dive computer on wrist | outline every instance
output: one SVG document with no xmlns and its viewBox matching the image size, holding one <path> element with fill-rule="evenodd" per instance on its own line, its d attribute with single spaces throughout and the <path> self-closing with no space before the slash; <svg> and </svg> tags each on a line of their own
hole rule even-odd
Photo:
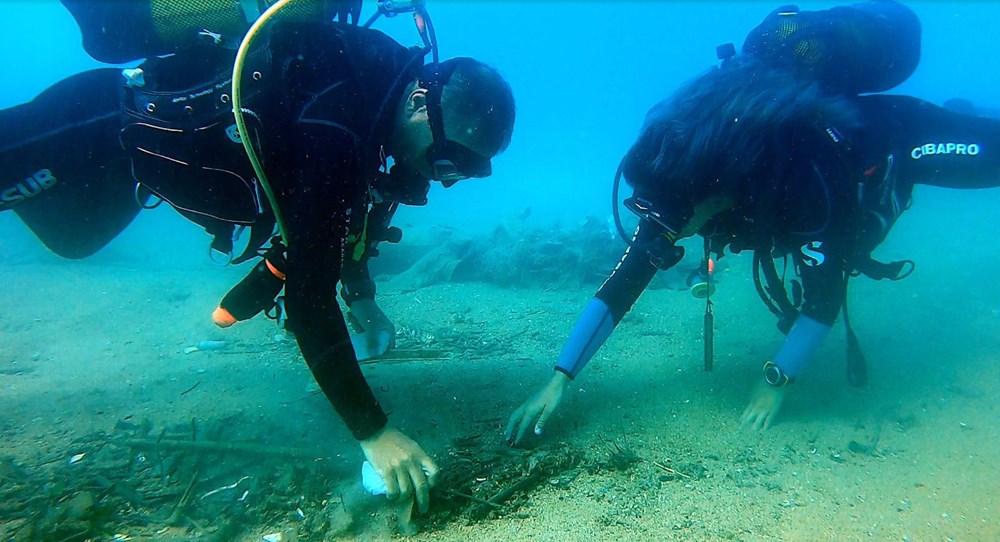
<svg viewBox="0 0 1000 542">
<path fill-rule="evenodd" d="M 781 368 L 771 361 L 767 361 L 763 367 L 763 372 L 764 380 L 770 385 L 776 387 L 783 387 L 793 382 L 795 378 L 791 378 L 782 371 Z"/>
</svg>

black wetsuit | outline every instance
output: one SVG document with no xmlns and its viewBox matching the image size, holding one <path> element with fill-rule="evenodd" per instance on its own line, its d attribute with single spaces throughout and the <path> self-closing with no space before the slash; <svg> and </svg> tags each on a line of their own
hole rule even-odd
<svg viewBox="0 0 1000 542">
<path fill-rule="evenodd" d="M 316 24 L 289 25 L 271 38 L 279 86 L 269 91 L 281 107 L 262 116 L 261 146 L 267 169 L 286 220 L 289 245 L 286 296 L 289 329 L 294 332 L 304 356 L 318 383 L 358 440 L 373 436 L 388 420 L 363 377 L 350 342 L 350 336 L 336 298 L 340 270 L 346 259 L 347 241 L 350 230 L 366 217 L 370 185 L 383 167 L 384 157 L 392 153 L 389 145 L 390 132 L 405 85 L 416 79 L 423 62 L 422 50 L 404 48 L 378 32 L 348 26 Z"/>
<path fill-rule="evenodd" d="M 844 274 L 863 262 L 883 239 L 899 214 L 908 207 L 915 183 L 955 188 L 982 188 L 1000 186 L 1000 120 L 961 115 L 911 97 L 883 95 L 855 97 L 862 126 L 851 131 L 821 125 L 802 133 L 782 134 L 783 150 L 763 167 L 750 182 L 760 189 L 751 205 L 745 202 L 709 221 L 699 233 L 735 250 L 772 248 L 790 255 L 801 275 L 803 290 L 802 316 L 827 331 L 839 314 L 844 300 Z M 645 250 L 630 247 L 600 290 L 567 344 L 556 368 L 574 377 L 635 302 L 658 270 Z M 815 333 L 800 335 L 791 332 L 776 360 L 788 376 L 796 376 L 815 345 Z M 660 227 L 643 220 L 636 235 L 637 246 L 658 236 Z"/>
<path fill-rule="evenodd" d="M 285 221 L 288 244 L 285 292 L 288 323 L 316 380 L 356 438 L 367 439 L 386 425 L 387 419 L 360 370 L 336 296 L 343 265 L 351 281 L 349 301 L 374 296 L 374 286 L 367 273 L 367 255 L 353 253 L 352 243 L 372 249 L 374 241 L 363 236 L 371 200 L 370 185 L 384 176 L 385 157 L 391 155 L 390 132 L 406 85 L 416 79 L 423 64 L 423 49 L 403 47 L 380 32 L 333 22 L 278 22 L 247 59 L 244 105 L 249 137 L 257 149 Z M 48 129 L 0 147 L 0 163 L 16 174 L 0 189 L 11 198 L 38 191 L 33 184 L 17 187 L 53 160 L 62 143 L 58 136 L 76 126 L 94 126 L 79 138 L 81 150 L 68 157 L 78 163 L 99 156 L 72 185 L 82 187 L 72 193 L 76 207 L 87 207 L 90 185 L 114 185 L 116 198 L 128 204 L 127 215 L 108 228 L 109 234 L 92 241 L 80 257 L 97 250 L 126 225 L 140 208 L 132 194 L 137 180 L 146 192 L 163 199 L 226 243 L 234 225 L 263 225 L 262 241 L 269 236 L 273 219 L 233 125 L 227 78 L 232 68 L 233 51 L 208 48 L 144 62 L 144 82 L 127 88 L 118 70 L 104 70 L 75 77 L 57 87 L 61 96 L 101 96 L 84 122 L 68 116 L 63 103 L 41 99 L 1 115 L 30 129 L 33 115 L 46 119 L 61 113 L 73 126 Z M 39 195 L 22 208 L 38 207 L 43 221 L 58 222 L 63 218 L 47 213 L 46 198 Z M 60 230 L 45 244 L 59 247 Z M 390 215 L 374 218 L 383 231 Z M 71 176 L 74 169 L 65 166 L 59 173 Z M 426 180 L 412 179 L 425 191 Z"/>
</svg>

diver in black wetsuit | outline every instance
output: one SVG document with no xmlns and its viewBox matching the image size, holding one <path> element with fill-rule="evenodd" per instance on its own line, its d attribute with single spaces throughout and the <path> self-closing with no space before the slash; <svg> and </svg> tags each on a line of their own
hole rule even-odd
<svg viewBox="0 0 1000 542">
<path fill-rule="evenodd" d="M 87 257 L 115 236 L 148 200 L 162 199 L 215 235 L 215 249 L 231 252 L 234 226 L 252 226 L 251 249 L 239 259 L 249 259 L 270 236 L 277 217 L 284 239 L 273 239 L 266 267 L 284 278 L 286 319 L 316 380 L 385 481 L 389 498 L 415 496 L 423 512 L 438 468 L 419 445 L 391 426 L 361 372 L 336 295 L 343 266 L 353 279 L 344 283 L 345 297 L 363 326 L 378 318 L 355 306 L 373 302 L 374 291 L 365 267 L 375 243 L 395 237 L 387 226 L 396 203 L 423 204 L 431 179 L 448 186 L 471 177 L 485 177 L 491 174 L 491 159 L 510 143 L 515 114 L 512 90 L 495 69 L 468 57 L 425 63 L 426 47 L 405 48 L 378 31 L 318 17 L 279 19 L 265 28 L 245 59 L 242 108 L 247 130 L 235 130 L 230 89 L 235 51 L 209 43 L 191 46 L 171 56 L 151 58 L 132 71 L 96 70 L 64 80 L 32 102 L 0 113 L 0 168 L 5 174 L 0 190 L 7 203 L 54 252 L 70 257 Z M 243 137 L 252 143 L 273 193 L 273 213 L 243 146 Z"/>
<path fill-rule="evenodd" d="M 883 265 L 869 256 L 910 201 L 912 188 L 917 183 L 956 188 L 1000 187 L 1000 121 L 957 114 L 912 97 L 858 94 L 889 89 L 908 77 L 919 57 L 919 23 L 911 12 L 897 3 L 879 1 L 821 12 L 802 12 L 786 7 L 773 13 L 748 37 L 742 52 L 682 88 L 673 98 L 652 108 L 639 136 L 622 161 L 620 173 L 635 191 L 625 204 L 640 216 L 640 224 L 624 256 L 579 319 L 561 353 L 550 382 L 512 413 L 504 436 L 514 445 L 530 431 L 540 436 L 570 380 L 576 377 L 633 305 L 658 269 L 671 268 L 684 254 L 675 241 L 698 233 L 707 239 L 706 252 L 753 250 L 759 259 L 785 254 L 800 275 L 803 294 L 797 307 L 786 299 L 781 314 L 787 336 L 780 350 L 766 362 L 741 420 L 752 428 L 766 428 L 774 421 L 788 385 L 797 378 L 844 306 L 847 278 L 854 270 L 878 278 L 898 278 L 906 274 L 906 261 Z M 885 69 L 878 69 L 880 47 L 870 43 L 856 49 L 862 63 L 876 62 L 860 72 L 843 72 L 848 56 L 826 65 L 813 62 L 852 50 L 841 42 L 847 26 L 868 27 L 872 40 L 899 40 L 901 56 L 886 55 Z M 810 64 L 799 64 L 795 52 L 824 47 L 837 53 L 809 55 Z M 894 29 L 879 31 L 878 24 L 888 24 Z M 863 374 L 852 374 L 848 376 L 863 382 Z"/>
</svg>

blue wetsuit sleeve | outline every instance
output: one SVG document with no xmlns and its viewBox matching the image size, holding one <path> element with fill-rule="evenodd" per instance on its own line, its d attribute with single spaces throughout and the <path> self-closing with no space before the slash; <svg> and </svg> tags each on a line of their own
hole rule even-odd
<svg viewBox="0 0 1000 542">
<path fill-rule="evenodd" d="M 648 254 L 645 250 L 629 247 L 608 278 L 587 306 L 571 333 L 563 349 L 555 368 L 573 378 L 579 374 L 642 293 L 655 274 L 657 269 L 651 262 Z M 656 229 L 642 224 L 637 231 L 633 243 L 647 241 L 657 235 Z"/>
<path fill-rule="evenodd" d="M 828 334 L 842 307 L 844 296 L 844 265 L 842 250 L 838 250 L 836 242 L 821 241 L 807 244 L 794 256 L 801 275 L 804 294 L 802 309 L 779 350 L 772 360 L 789 378 L 795 378 L 800 375 L 816 350 Z"/>
<path fill-rule="evenodd" d="M 796 319 L 782 346 L 774 357 L 773 361 L 781 370 L 784 374 L 793 379 L 800 375 L 806 364 L 831 330 L 831 326 L 817 321 L 804 315 L 800 315 Z"/>
<path fill-rule="evenodd" d="M 589 302 L 580 318 L 579 318 L 563 348 L 555 368 L 572 378 L 576 377 L 611 334 L 614 328 L 614 322 L 608 306 L 601 299 L 594 298 Z"/>
</svg>

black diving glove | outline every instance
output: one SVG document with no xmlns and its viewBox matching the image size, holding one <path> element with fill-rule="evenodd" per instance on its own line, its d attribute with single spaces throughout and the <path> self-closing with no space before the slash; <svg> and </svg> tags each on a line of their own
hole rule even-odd
<svg viewBox="0 0 1000 542">
<path fill-rule="evenodd" d="M 262 312 L 270 310 L 276 303 L 276 298 L 284 286 L 286 266 L 285 247 L 279 242 L 273 240 L 273 245 L 265 252 L 261 261 L 253 267 L 250 273 L 227 293 L 213 314 L 213 321 L 220 327 L 228 327 L 239 321 L 247 320 Z"/>
</svg>

